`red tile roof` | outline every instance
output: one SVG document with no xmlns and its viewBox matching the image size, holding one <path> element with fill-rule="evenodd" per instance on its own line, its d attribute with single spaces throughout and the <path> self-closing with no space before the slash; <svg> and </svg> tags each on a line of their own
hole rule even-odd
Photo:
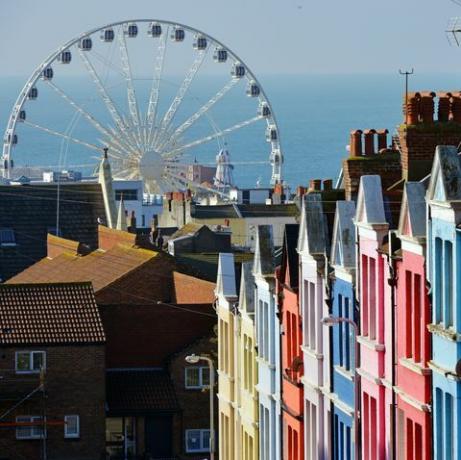
<svg viewBox="0 0 461 460">
<path fill-rule="evenodd" d="M 173 302 L 177 304 L 212 304 L 215 299 L 214 291 L 216 287 L 216 284 L 211 282 L 202 280 L 198 278 L 185 274 L 177 272 L 173 272 L 173 283 L 174 291 Z"/>
<path fill-rule="evenodd" d="M 105 336 L 103 327 L 96 303 L 91 283 L 63 283 L 59 284 L 30 284 L 0 285 L 0 345 L 30 345 L 34 344 L 49 345 L 105 343 Z"/>
<path fill-rule="evenodd" d="M 179 411 L 179 406 L 172 382 L 167 372 L 156 369 L 138 370 L 134 369 L 120 370 L 108 370 L 106 374 L 106 398 L 109 415 L 127 415 L 144 414 L 159 411 L 169 411 L 174 412 Z"/>
</svg>

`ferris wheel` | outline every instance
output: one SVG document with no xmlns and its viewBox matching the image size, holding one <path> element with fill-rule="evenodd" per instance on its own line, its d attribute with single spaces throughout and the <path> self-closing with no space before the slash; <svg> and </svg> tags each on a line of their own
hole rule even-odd
<svg viewBox="0 0 461 460">
<path fill-rule="evenodd" d="M 1 167 L 3 178 L 12 179 L 22 174 L 33 176 L 48 168 L 86 168 L 94 173 L 104 150 L 109 156 L 114 177 L 120 179 L 143 179 L 147 190 L 161 192 L 187 187 L 208 188 L 188 174 L 191 165 L 212 165 L 218 148 L 223 152 L 230 149 L 235 167 L 259 177 L 263 164 L 269 165 L 267 175 L 272 184 L 281 181 L 283 160 L 279 130 L 270 102 L 253 72 L 234 52 L 214 38 L 194 28 L 168 21 L 142 19 L 113 23 L 84 33 L 66 43 L 50 55 L 36 68 L 20 93 L 12 109 L 5 132 Z"/>
</svg>

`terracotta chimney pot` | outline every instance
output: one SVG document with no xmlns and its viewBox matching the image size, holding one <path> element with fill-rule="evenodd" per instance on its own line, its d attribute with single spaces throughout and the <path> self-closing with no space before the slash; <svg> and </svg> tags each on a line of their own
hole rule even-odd
<svg viewBox="0 0 461 460">
<path fill-rule="evenodd" d="M 350 138 L 350 156 L 353 157 L 358 157 L 362 156 L 362 131 L 360 130 L 353 130 L 355 131 L 351 131 Z"/>
<path fill-rule="evenodd" d="M 387 136 L 389 131 L 387 129 L 383 129 L 381 130 L 377 130 L 378 147 L 378 151 L 381 152 L 381 150 L 386 149 L 388 148 L 387 141 Z"/>
<path fill-rule="evenodd" d="M 366 156 L 370 156 L 375 154 L 375 148 L 374 144 L 376 131 L 374 129 L 364 130 L 364 134 L 365 154 Z"/>
</svg>

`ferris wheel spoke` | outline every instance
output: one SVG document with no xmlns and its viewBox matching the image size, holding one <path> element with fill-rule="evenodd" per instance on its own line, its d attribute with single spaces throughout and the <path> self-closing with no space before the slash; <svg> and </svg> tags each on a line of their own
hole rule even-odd
<svg viewBox="0 0 461 460">
<path fill-rule="evenodd" d="M 154 139 L 154 147 L 164 143 L 164 138 L 167 131 L 189 88 L 204 60 L 207 52 L 207 50 L 203 50 L 198 52 L 198 55 L 189 69 L 176 95 L 169 108 L 165 114 L 160 124 L 158 135 Z"/>
<path fill-rule="evenodd" d="M 164 66 L 164 61 L 166 50 L 167 39 L 169 32 L 169 26 L 160 38 L 155 61 L 152 84 L 149 101 L 146 119 L 147 133 L 147 145 L 150 145 L 152 138 L 152 133 L 157 114 L 157 109 L 159 97 L 160 84 Z"/>
<path fill-rule="evenodd" d="M 31 127 L 42 131 L 47 133 L 70 141 L 77 144 L 82 145 L 88 148 L 96 151 L 101 152 L 102 147 L 95 145 L 73 137 L 64 133 L 56 131 L 46 127 L 24 120 L 24 124 Z"/>
<path fill-rule="evenodd" d="M 75 111 L 79 113 L 97 130 L 102 134 L 110 138 L 112 137 L 111 133 L 97 120 L 89 113 L 78 104 L 61 89 L 50 80 L 46 80 L 47 84 L 60 96 L 70 105 L 72 106 Z M 127 145 L 123 145 L 114 139 L 113 139 L 112 143 L 119 146 L 121 148 L 131 148 Z"/>
<path fill-rule="evenodd" d="M 175 130 L 164 145 L 160 147 L 160 151 L 164 146 L 173 144 L 178 138 L 181 135 L 185 132 L 198 120 L 205 114 L 237 84 L 241 80 L 233 78 L 205 104 L 193 115 Z"/>
<path fill-rule="evenodd" d="M 94 55 L 96 59 L 97 59 L 104 65 L 108 68 L 110 68 L 120 75 L 121 77 L 125 79 L 126 75 L 123 69 L 121 69 L 109 60 L 104 56 L 99 53 L 95 50 L 92 50 L 92 55 Z"/>
<path fill-rule="evenodd" d="M 204 144 L 228 134 L 243 128 L 260 121 L 263 117 L 258 115 L 258 116 L 252 118 L 242 122 L 236 124 L 230 127 L 200 139 L 194 141 L 184 145 L 162 155 L 165 158 L 176 157 L 185 151 L 191 148 Z"/>
<path fill-rule="evenodd" d="M 118 36 L 119 38 L 119 44 L 123 69 L 127 86 L 127 95 L 129 110 L 131 118 L 131 124 L 136 128 L 138 137 L 138 142 L 141 142 L 140 123 L 140 116 L 137 101 L 135 90 L 133 84 L 132 73 L 130 61 L 126 42 L 124 26 L 122 24 L 119 28 Z"/>
<path fill-rule="evenodd" d="M 86 68 L 97 88 L 101 98 L 118 129 L 120 137 L 125 137 L 128 143 L 133 145 L 134 140 L 128 131 L 128 128 L 124 122 L 122 117 L 116 107 L 94 67 L 83 50 L 79 49 L 79 54 Z M 134 142 L 135 146 L 136 142 Z"/>
</svg>

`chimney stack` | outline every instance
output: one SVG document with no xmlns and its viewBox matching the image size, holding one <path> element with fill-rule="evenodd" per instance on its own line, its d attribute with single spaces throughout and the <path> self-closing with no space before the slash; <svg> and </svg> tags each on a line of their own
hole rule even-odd
<svg viewBox="0 0 461 460">
<path fill-rule="evenodd" d="M 388 149 L 387 140 L 387 136 L 389 131 L 386 129 L 380 129 L 382 130 L 377 130 L 378 148 L 378 152 L 381 152 L 382 150 L 386 150 Z"/>
<path fill-rule="evenodd" d="M 321 191 L 321 180 L 319 179 L 311 179 L 309 182 L 309 191 Z"/>
<path fill-rule="evenodd" d="M 331 179 L 327 179 L 323 180 L 323 190 L 326 191 L 331 191 L 333 188 L 333 180 Z"/>
<path fill-rule="evenodd" d="M 135 215 L 135 211 L 133 210 L 131 213 L 131 215 L 129 221 L 129 228 L 130 232 L 135 233 L 137 228 L 137 224 Z"/>
</svg>

